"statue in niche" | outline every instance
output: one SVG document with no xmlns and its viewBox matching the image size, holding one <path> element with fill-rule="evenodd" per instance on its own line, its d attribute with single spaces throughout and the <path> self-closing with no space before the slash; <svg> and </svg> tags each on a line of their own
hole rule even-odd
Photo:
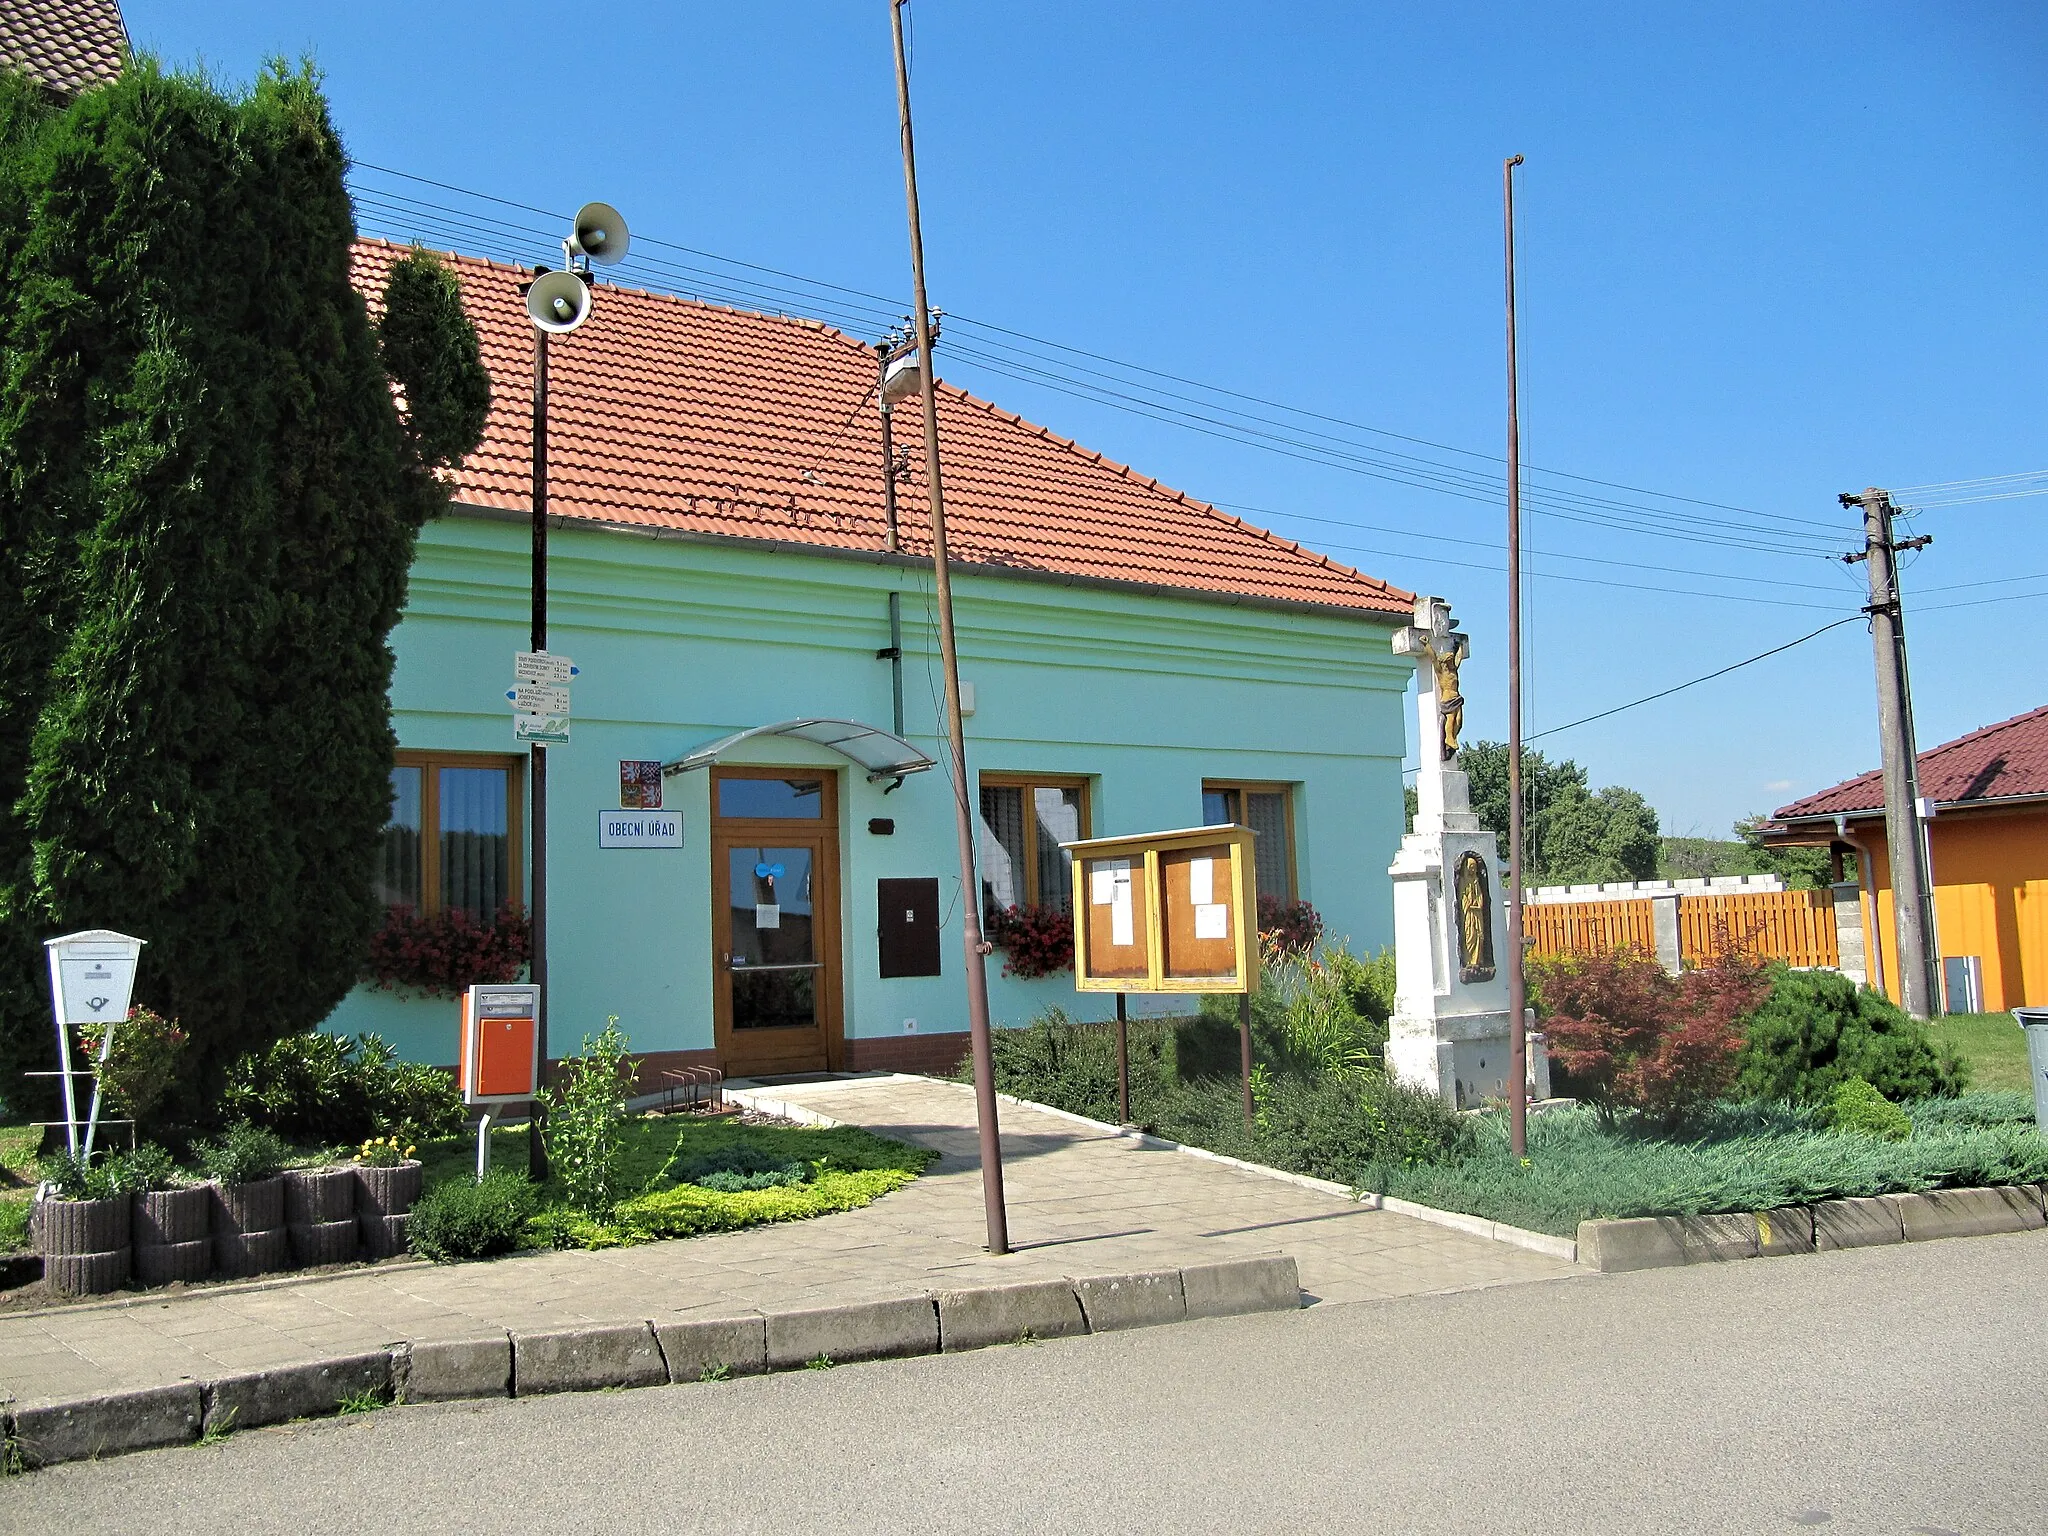
<svg viewBox="0 0 2048 1536">
<path fill-rule="evenodd" d="M 1467 983 L 1491 981 L 1497 973 L 1491 935 L 1491 903 L 1490 879 L 1485 858 L 1469 850 L 1461 856 L 1455 868 L 1454 888 L 1461 981 Z"/>
</svg>

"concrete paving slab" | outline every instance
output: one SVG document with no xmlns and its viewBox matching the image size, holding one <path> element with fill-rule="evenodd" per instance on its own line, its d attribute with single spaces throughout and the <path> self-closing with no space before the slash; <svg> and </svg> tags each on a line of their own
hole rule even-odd
<svg viewBox="0 0 2048 1536">
<path fill-rule="evenodd" d="M 986 1255 L 973 1096 L 966 1086 L 910 1077 L 786 1085 L 775 1092 L 792 1107 L 946 1151 L 924 1178 L 862 1210 L 807 1221 L 600 1253 L 550 1252 L 458 1266 L 378 1266 L 225 1294 L 204 1289 L 122 1305 L 55 1309 L 0 1318 L 0 1397 L 160 1385 L 180 1374 L 207 1376 L 305 1362 L 336 1340 L 362 1340 L 370 1348 L 411 1339 L 459 1339 L 512 1330 L 540 1333 L 626 1321 L 844 1305 L 975 1286 L 1181 1268 L 1284 1252 L 1297 1259 L 1301 1289 L 1325 1302 L 1367 1300 L 1581 1274 L 1569 1262 L 1446 1230 L 1316 1189 L 1267 1178 L 1012 1103 L 1001 1109 L 1013 1253 Z"/>
</svg>

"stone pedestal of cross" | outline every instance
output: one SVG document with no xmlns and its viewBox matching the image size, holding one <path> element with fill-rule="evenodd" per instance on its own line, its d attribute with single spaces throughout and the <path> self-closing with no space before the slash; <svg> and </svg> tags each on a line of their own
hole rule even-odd
<svg viewBox="0 0 2048 1536">
<path fill-rule="evenodd" d="M 1469 653 L 1469 638 L 1456 629 L 1447 603 L 1436 597 L 1417 599 L 1414 625 L 1394 634 L 1393 650 L 1417 662 L 1417 814 L 1392 866 L 1397 978 L 1386 1065 L 1394 1077 L 1461 1109 L 1506 1097 L 1510 1050 L 1506 972 L 1505 873 L 1494 834 L 1484 829 L 1470 805 L 1469 781 L 1454 755 L 1464 706 L 1457 689 L 1457 669 Z M 1540 1036 L 1530 1037 L 1530 1095 L 1549 1097 L 1548 1066 Z"/>
</svg>

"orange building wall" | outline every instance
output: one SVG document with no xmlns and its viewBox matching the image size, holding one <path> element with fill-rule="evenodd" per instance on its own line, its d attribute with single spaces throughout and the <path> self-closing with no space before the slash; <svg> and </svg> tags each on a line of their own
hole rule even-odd
<svg viewBox="0 0 2048 1536">
<path fill-rule="evenodd" d="M 1940 952 L 1945 956 L 1978 955 L 1982 962 L 1985 1009 L 1998 1012 L 2017 1006 L 2048 1006 L 2048 806 L 1993 813 L 1945 813 L 1930 823 L 1929 836 Z M 1899 995 L 1894 948 L 1893 899 L 1882 826 L 1872 828 L 1858 845 L 1865 856 L 1864 912 L 1867 941 L 1882 952 L 1883 988 L 1896 1001 Z"/>
</svg>

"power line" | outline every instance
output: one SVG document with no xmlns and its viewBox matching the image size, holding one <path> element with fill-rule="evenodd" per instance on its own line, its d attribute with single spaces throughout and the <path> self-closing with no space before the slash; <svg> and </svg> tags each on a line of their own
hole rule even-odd
<svg viewBox="0 0 2048 1536">
<path fill-rule="evenodd" d="M 846 328 L 856 330 L 881 316 L 893 320 L 901 303 L 880 295 L 713 253 L 650 236 L 640 236 L 638 244 L 656 246 L 724 265 L 761 273 L 803 285 L 802 289 L 780 289 L 768 284 L 776 299 L 795 298 L 813 310 L 829 308 L 840 312 L 834 322 L 843 324 L 847 309 L 864 312 Z M 1502 462 L 1495 456 L 1462 449 L 1271 401 L 1097 354 L 970 317 L 953 316 L 956 322 L 1125 370 L 1165 379 L 1218 395 L 1243 400 L 1293 415 L 1488 462 Z M 1500 494 L 1497 483 L 1464 470 L 1411 455 L 1392 455 L 1411 462 L 1397 464 L 1282 437 L 1279 442 L 1292 448 L 1356 459 L 1371 467 L 1370 476 L 1474 500 L 1490 502 Z M 454 220 L 470 234 L 491 239 L 502 248 L 525 245 L 533 238 L 552 239 L 546 232 L 500 219 L 478 216 L 396 192 L 357 187 L 357 195 L 371 211 L 401 222 L 414 221 L 435 213 Z M 1753 541 L 1709 539 L 1639 526 L 1637 519 L 1668 516 L 1659 509 L 1630 504 L 1603 497 L 1589 498 L 1557 488 L 1532 492 L 1532 500 L 1556 515 L 1610 529 L 1669 537 L 1684 537 L 1691 542 L 1717 542 L 1741 548 Z M 743 286 L 748 280 L 687 265 L 633 257 L 622 269 L 622 275 L 637 268 L 680 280 L 682 286 L 747 306 L 761 302 L 755 289 Z M 1188 415 L 1153 399 L 1137 402 L 1126 394 L 1113 402 L 1099 398 L 1101 393 L 1120 394 L 1033 365 L 1051 361 L 1039 358 L 1028 364 L 1012 357 L 1002 360 L 1037 373 L 1039 377 L 1020 380 L 1077 394 L 1081 398 L 1130 407 L 1140 403 L 1151 409 L 1134 411 L 1176 425 L 1190 425 L 1173 417 Z M 367 162 L 357 162 L 358 168 L 559 222 L 564 217 L 552 211 Z M 1752 509 L 1648 490 L 1561 471 L 1532 468 L 1531 472 L 1654 497 L 1762 517 Z M 1756 545 L 1775 553 L 1814 553 L 1788 541 L 1808 539 L 1812 536 L 1777 530 L 1793 522 L 1833 532 L 1832 525 L 1794 518 L 1782 518 L 1775 529 L 1747 528 L 1742 532 L 1774 535 L 1772 545 Z M 1268 448 L 1265 442 L 1248 440 L 1275 436 L 1234 422 L 1219 421 L 1211 417 L 1195 417 L 1200 426 L 1213 429 L 1207 435 L 1235 434 L 1226 438 L 1247 446 Z M 977 358 L 955 346 L 952 351 L 1008 377 L 1016 378 L 985 356 Z M 1226 407 L 1209 407 L 1275 426 L 1283 425 Z M 823 301 L 826 292 L 865 302 Z M 1156 391 L 1197 405 L 1204 402 Z M 1332 442 L 1342 442 L 1325 434 L 1314 434 Z M 1392 454 L 1393 450 L 1373 449 L 1374 453 Z M 1286 455 L 1299 458 L 1307 456 L 1301 451 Z M 767 307 L 780 307 L 773 300 Z"/>
<path fill-rule="evenodd" d="M 1620 568 L 1798 590 L 1834 593 L 1841 589 L 1841 583 L 1803 583 L 1746 574 L 1711 571 L 1547 550 L 1537 550 L 1524 546 L 1524 553 L 1556 559 Z M 1291 520 L 1489 550 L 1499 548 L 1498 541 L 1417 532 L 1413 530 L 1345 519 L 1235 503 L 1217 502 L 1211 504 L 1234 512 L 1248 512 L 1262 517 Z M 1400 558 L 1428 558 L 1403 554 Z M 2012 581 L 2035 578 L 2006 578 Z M 1940 588 L 1929 588 L 1924 591 L 1947 590 Z"/>
<path fill-rule="evenodd" d="M 1577 720 L 1530 735 L 1524 741 L 1531 741 L 1603 719 L 1664 698 L 1790 650 L 1836 628 L 1864 619 L 1865 615 L 1859 612 L 1838 619 L 1794 640 L 1699 677 L 1687 681 L 1653 694 Z"/>
</svg>

